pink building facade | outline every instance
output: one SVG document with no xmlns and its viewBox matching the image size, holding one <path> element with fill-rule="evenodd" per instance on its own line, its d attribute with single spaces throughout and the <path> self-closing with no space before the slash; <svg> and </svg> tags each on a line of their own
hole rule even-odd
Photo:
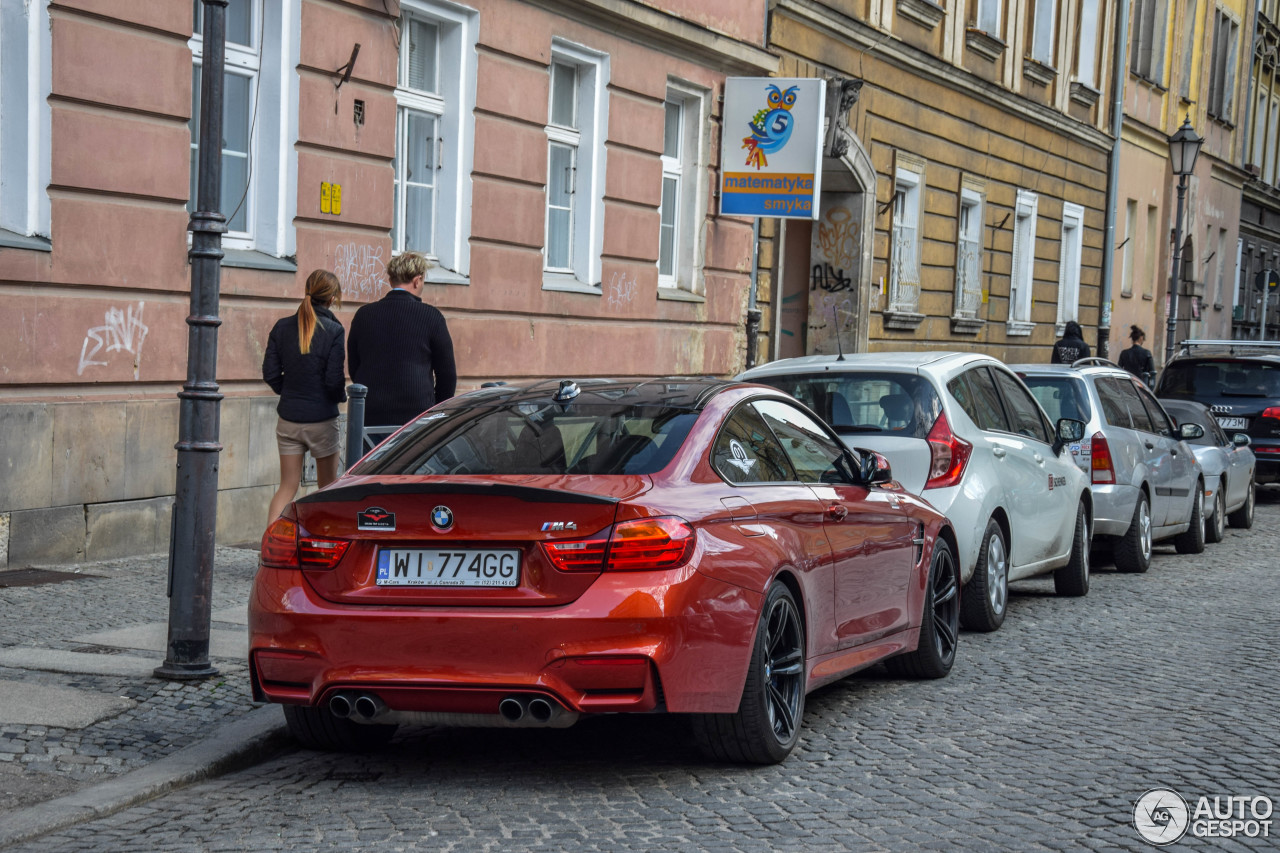
<svg viewBox="0 0 1280 853">
<path fill-rule="evenodd" d="M 385 263 L 400 250 L 420 250 L 437 260 L 423 298 L 445 312 L 455 342 L 462 391 L 486 381 L 549 377 L 731 374 L 742 367 L 753 264 L 751 220 L 716 216 L 720 97 L 725 77 L 772 75 L 778 60 L 765 50 L 765 0 L 670 0 L 642 3 L 611 0 L 399 0 L 232 0 L 228 6 L 223 153 L 224 242 L 217 379 L 221 392 L 218 540 L 227 543 L 257 540 L 277 478 L 274 398 L 259 376 L 267 335 L 276 319 L 295 310 L 307 273 L 320 266 L 335 271 L 342 282 L 344 325 L 355 308 L 386 293 Z M 198 139 L 193 130 L 203 49 L 199 3 L 191 0 L 4 0 L 0 20 L 0 546 L 0 568 L 162 551 L 167 548 L 175 469 L 179 389 L 186 376 L 190 275 L 188 221 Z"/>
</svg>

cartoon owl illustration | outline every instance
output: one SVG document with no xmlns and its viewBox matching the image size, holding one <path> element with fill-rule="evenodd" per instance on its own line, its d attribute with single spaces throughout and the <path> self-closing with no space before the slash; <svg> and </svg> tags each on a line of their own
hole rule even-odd
<svg viewBox="0 0 1280 853">
<path fill-rule="evenodd" d="M 748 149 L 746 165 L 754 165 L 758 170 L 768 164 L 766 155 L 780 150 L 788 141 L 793 128 L 793 120 L 790 112 L 796 101 L 799 87 L 791 87 L 785 90 L 770 84 L 767 88 L 767 107 L 758 111 L 749 122 L 751 135 L 743 139 L 742 147 Z"/>
</svg>

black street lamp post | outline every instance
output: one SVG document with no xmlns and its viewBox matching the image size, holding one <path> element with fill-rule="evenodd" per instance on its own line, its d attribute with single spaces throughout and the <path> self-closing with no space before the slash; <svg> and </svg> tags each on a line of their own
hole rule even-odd
<svg viewBox="0 0 1280 853">
<path fill-rule="evenodd" d="M 1165 364 L 1171 360 L 1174 352 L 1178 311 L 1178 293 L 1182 251 L 1184 208 L 1188 176 L 1193 172 L 1195 163 L 1204 140 L 1196 134 L 1190 123 L 1188 115 L 1179 129 L 1168 140 L 1172 170 L 1178 179 L 1177 192 L 1176 222 L 1174 236 L 1174 246 L 1169 285 L 1169 296 Z"/>
<path fill-rule="evenodd" d="M 226 230 L 221 204 L 222 109 L 225 56 L 225 16 L 228 0 L 203 0 L 203 56 L 202 61 L 197 206 L 191 217 L 192 246 L 190 250 L 191 280 L 187 380 L 181 392 L 176 488 L 169 558 L 169 589 L 170 605 L 166 660 L 154 673 L 158 677 L 176 680 L 198 679 L 218 674 L 209 659 L 213 564 L 215 543 L 219 440 L 220 395 L 216 379 L 217 339 L 222 235 Z"/>
</svg>

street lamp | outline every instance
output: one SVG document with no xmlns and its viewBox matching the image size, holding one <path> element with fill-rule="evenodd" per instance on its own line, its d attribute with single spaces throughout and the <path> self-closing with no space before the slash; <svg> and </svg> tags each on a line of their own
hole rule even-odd
<svg viewBox="0 0 1280 853">
<path fill-rule="evenodd" d="M 1171 164 L 1174 174 L 1178 177 L 1177 192 L 1176 222 L 1174 236 L 1173 262 L 1171 266 L 1169 290 L 1170 294 L 1166 346 L 1166 364 L 1171 360 L 1174 350 L 1178 309 L 1178 279 L 1180 274 L 1181 262 L 1184 207 L 1188 176 L 1193 172 L 1195 163 L 1204 140 L 1194 132 L 1187 114 L 1182 125 L 1168 140 Z"/>
</svg>

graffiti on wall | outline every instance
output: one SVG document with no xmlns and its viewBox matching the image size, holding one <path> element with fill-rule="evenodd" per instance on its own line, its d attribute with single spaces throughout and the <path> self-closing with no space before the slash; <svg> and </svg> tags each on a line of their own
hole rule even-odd
<svg viewBox="0 0 1280 853">
<path fill-rule="evenodd" d="M 622 308 L 630 305 L 634 300 L 637 284 L 634 277 L 620 272 L 616 272 L 611 275 L 607 292 L 607 306 L 611 308 Z"/>
<path fill-rule="evenodd" d="M 353 242 L 338 245 L 335 250 L 334 273 L 338 276 L 342 289 L 343 300 L 358 301 L 370 301 L 380 296 L 381 292 L 388 286 L 385 281 L 384 247 L 380 245 L 362 245 Z"/>
<path fill-rule="evenodd" d="M 826 211 L 816 226 L 816 238 L 817 248 L 830 265 L 838 269 L 846 270 L 854 268 L 858 257 L 858 241 L 860 234 L 860 223 L 849 208 L 841 206 L 833 206 Z"/>
<path fill-rule="evenodd" d="M 126 352 L 133 355 L 134 375 L 135 382 L 139 377 L 142 344 L 149 330 L 143 321 L 144 302 L 139 302 L 136 306 L 130 305 L 124 310 L 114 307 L 108 309 L 104 315 L 104 324 L 87 330 L 82 346 L 77 374 L 82 375 L 88 366 L 107 366 L 113 353 Z"/>
</svg>

